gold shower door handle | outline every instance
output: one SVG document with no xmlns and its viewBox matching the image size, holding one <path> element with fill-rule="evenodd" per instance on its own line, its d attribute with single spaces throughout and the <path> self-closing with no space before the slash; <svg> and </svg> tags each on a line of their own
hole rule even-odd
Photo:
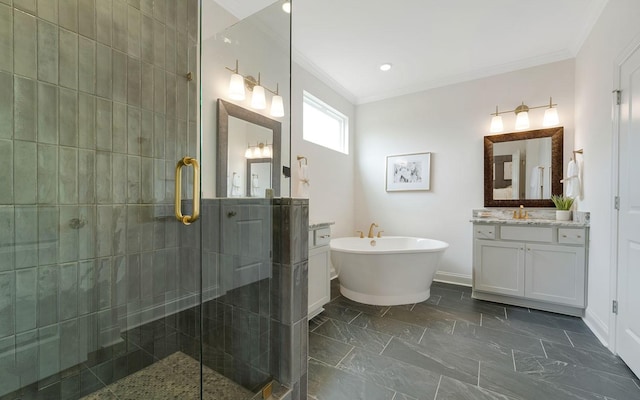
<svg viewBox="0 0 640 400">
<path fill-rule="evenodd" d="M 199 218 L 200 210 L 200 169 L 198 161 L 194 158 L 189 157 L 185 157 L 179 161 L 176 166 L 175 185 L 175 217 L 185 225 L 189 225 L 194 222 Z M 183 215 L 181 209 L 182 196 L 181 191 L 182 186 L 181 177 L 182 167 L 191 165 L 193 168 L 193 210 L 192 215 Z"/>
</svg>

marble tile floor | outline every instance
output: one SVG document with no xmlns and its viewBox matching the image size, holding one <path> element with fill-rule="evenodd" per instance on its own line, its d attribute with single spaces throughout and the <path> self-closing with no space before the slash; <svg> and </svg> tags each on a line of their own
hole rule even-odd
<svg viewBox="0 0 640 400">
<path fill-rule="evenodd" d="M 317 400 L 411 400 L 487 400 L 491 399 L 552 400 L 640 400 L 640 382 L 621 360 L 602 345 L 579 318 L 475 300 L 470 297 L 471 288 L 434 282 L 430 299 L 422 303 L 403 306 L 385 307 L 364 305 L 349 300 L 339 294 L 338 283 L 336 279 L 332 283 L 332 300 L 321 314 L 312 320 L 309 327 L 309 398 Z"/>
</svg>

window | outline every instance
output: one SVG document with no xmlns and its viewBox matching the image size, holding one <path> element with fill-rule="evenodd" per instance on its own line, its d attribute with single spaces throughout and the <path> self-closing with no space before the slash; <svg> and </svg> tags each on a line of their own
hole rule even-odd
<svg viewBox="0 0 640 400">
<path fill-rule="evenodd" d="M 303 95 L 303 139 L 310 142 L 314 143 L 348 155 L 349 142 L 348 123 L 348 117 L 333 108 L 304 90 Z"/>
</svg>

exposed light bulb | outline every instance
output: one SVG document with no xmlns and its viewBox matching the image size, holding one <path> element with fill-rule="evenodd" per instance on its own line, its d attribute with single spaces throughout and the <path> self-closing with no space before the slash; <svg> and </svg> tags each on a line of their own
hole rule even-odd
<svg viewBox="0 0 640 400">
<path fill-rule="evenodd" d="M 282 96 L 276 95 L 272 97 L 271 109 L 270 114 L 274 117 L 283 117 L 284 115 L 284 109 L 283 100 Z"/>
<path fill-rule="evenodd" d="M 384 72 L 388 71 L 392 68 L 392 64 L 388 63 L 383 63 L 385 64 L 380 65 L 379 69 Z"/>
<path fill-rule="evenodd" d="M 251 158 L 253 157 L 253 153 L 250 147 L 247 147 L 246 151 L 245 152 L 245 158 Z"/>
<path fill-rule="evenodd" d="M 286 13 L 290 14 L 291 12 L 291 2 L 289 1 L 285 1 L 282 6 L 283 11 Z"/>
<path fill-rule="evenodd" d="M 265 89 L 261 86 L 258 85 L 254 86 L 253 91 L 251 102 L 251 107 L 261 110 L 266 108 L 266 104 Z"/>
</svg>

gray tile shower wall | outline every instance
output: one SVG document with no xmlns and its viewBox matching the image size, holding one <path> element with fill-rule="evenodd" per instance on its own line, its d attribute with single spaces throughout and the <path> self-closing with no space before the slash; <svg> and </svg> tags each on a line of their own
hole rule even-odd
<svg viewBox="0 0 640 400">
<path fill-rule="evenodd" d="M 136 1 L 112 0 L 0 0 L 0 156 L 4 166 L 0 171 L 0 359 L 0 396 L 35 382 L 54 379 L 57 372 L 86 360 L 89 353 L 120 341 L 120 332 L 198 303 L 199 277 L 180 257 L 192 257 L 193 253 L 181 250 L 178 222 L 172 216 L 174 168 L 179 157 L 196 154 L 198 137 L 197 124 L 197 78 L 189 83 L 185 78 L 187 72 L 197 73 L 197 0 Z M 190 194 L 189 179 L 185 179 L 183 193 Z"/>
<path fill-rule="evenodd" d="M 271 262 L 273 229 L 271 200 L 265 199 L 204 199 L 202 203 L 203 253 L 203 363 L 209 367 L 253 391 L 259 390 L 271 379 L 270 362 L 271 353 L 270 300 L 272 285 Z"/>
<path fill-rule="evenodd" d="M 274 241 L 273 250 L 273 285 L 271 293 L 271 300 L 273 311 L 271 316 L 272 348 L 271 371 L 275 378 L 292 389 L 291 399 L 307 399 L 307 365 L 308 331 L 307 306 L 308 276 L 308 214 L 309 208 L 307 199 L 282 198 L 273 200 Z"/>
</svg>

